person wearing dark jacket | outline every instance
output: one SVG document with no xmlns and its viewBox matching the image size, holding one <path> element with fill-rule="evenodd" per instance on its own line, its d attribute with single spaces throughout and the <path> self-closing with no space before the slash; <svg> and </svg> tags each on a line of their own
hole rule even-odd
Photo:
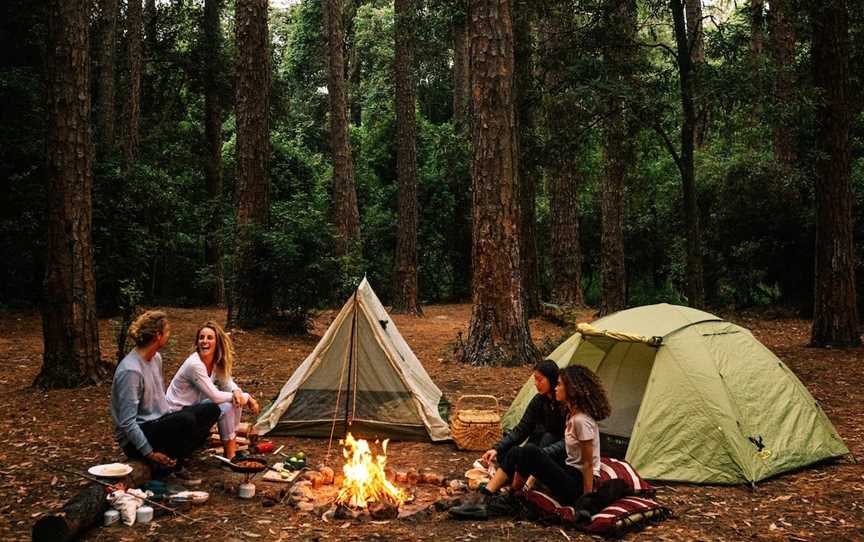
<svg viewBox="0 0 864 542">
<path fill-rule="evenodd" d="M 555 397 L 555 389 L 558 382 L 559 370 L 556 364 L 550 360 L 544 360 L 536 365 L 534 369 L 535 386 L 538 392 L 528 405 L 519 423 L 500 441 L 491 449 L 484 453 L 482 460 L 487 464 L 497 460 L 499 466 L 492 479 L 480 492 L 492 496 L 513 477 L 515 470 L 512 451 L 526 442 L 535 445 L 556 462 L 563 463 L 566 457 L 564 440 L 565 412 L 561 404 Z"/>
</svg>

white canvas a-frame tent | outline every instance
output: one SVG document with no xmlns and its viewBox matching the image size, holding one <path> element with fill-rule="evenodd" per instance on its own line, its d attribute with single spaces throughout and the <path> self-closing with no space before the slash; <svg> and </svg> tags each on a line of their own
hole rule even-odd
<svg viewBox="0 0 864 542">
<path fill-rule="evenodd" d="M 343 436 L 348 430 L 357 437 L 439 441 L 450 439 L 449 427 L 439 412 L 442 394 L 405 341 L 365 278 L 343 307 L 313 351 L 298 368 L 283 387 L 275 401 L 258 417 L 255 427 L 260 434 L 266 434 L 322 437 Z"/>
</svg>

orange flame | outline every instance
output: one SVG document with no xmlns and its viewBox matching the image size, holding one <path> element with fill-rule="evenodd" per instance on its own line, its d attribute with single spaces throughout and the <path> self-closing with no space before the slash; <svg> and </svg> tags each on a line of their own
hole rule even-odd
<svg viewBox="0 0 864 542">
<path fill-rule="evenodd" d="M 345 446 L 343 453 L 346 461 L 343 467 L 344 480 L 337 498 L 338 503 L 356 508 L 364 508 L 373 503 L 387 504 L 398 507 L 404 503 L 405 495 L 400 489 L 386 479 L 385 473 L 387 440 L 383 440 L 382 447 L 383 455 L 376 455 L 374 459 L 367 441 L 362 439 L 355 440 L 349 432 L 344 440 L 339 442 Z"/>
</svg>

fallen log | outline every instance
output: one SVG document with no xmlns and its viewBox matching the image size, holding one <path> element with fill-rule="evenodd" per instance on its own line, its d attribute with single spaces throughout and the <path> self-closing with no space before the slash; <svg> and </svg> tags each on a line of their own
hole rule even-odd
<svg viewBox="0 0 864 542">
<path fill-rule="evenodd" d="M 106 488 L 98 483 L 92 482 L 69 500 L 60 509 L 42 516 L 34 523 L 32 530 L 32 542 L 65 542 L 79 536 L 84 530 L 101 521 L 104 513 L 108 508 Z M 133 469 L 124 479 L 111 479 L 110 484 L 121 483 L 128 488 L 140 487 L 151 479 L 152 475 L 150 466 L 140 461 L 127 461 Z"/>
</svg>

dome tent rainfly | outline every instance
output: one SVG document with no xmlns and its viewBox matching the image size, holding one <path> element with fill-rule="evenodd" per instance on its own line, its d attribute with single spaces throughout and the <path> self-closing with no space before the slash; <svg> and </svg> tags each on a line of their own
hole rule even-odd
<svg viewBox="0 0 864 542">
<path fill-rule="evenodd" d="M 681 306 L 658 304 L 621 311 L 595 321 L 591 326 L 580 324 L 577 332 L 547 356 L 563 368 L 575 362 L 594 370 L 607 388 L 613 415 L 599 423 L 604 443 L 624 443 L 627 460 L 647 479 L 721 484 L 754 483 L 774 475 L 850 453 L 826 415 L 794 373 L 746 329 L 705 312 Z M 501 420 L 506 430 L 516 425 L 535 391 L 530 378 Z"/>
<path fill-rule="evenodd" d="M 438 411 L 443 396 L 401 335 L 369 284 L 365 277 L 355 292 L 343 307 L 313 351 L 296 370 L 281 390 L 276 400 L 263 411 L 254 428 L 261 434 L 291 435 L 321 437 L 342 436 L 349 430 L 356 436 L 367 438 L 391 438 L 407 440 L 446 440 L 450 438 L 449 427 Z"/>
</svg>

